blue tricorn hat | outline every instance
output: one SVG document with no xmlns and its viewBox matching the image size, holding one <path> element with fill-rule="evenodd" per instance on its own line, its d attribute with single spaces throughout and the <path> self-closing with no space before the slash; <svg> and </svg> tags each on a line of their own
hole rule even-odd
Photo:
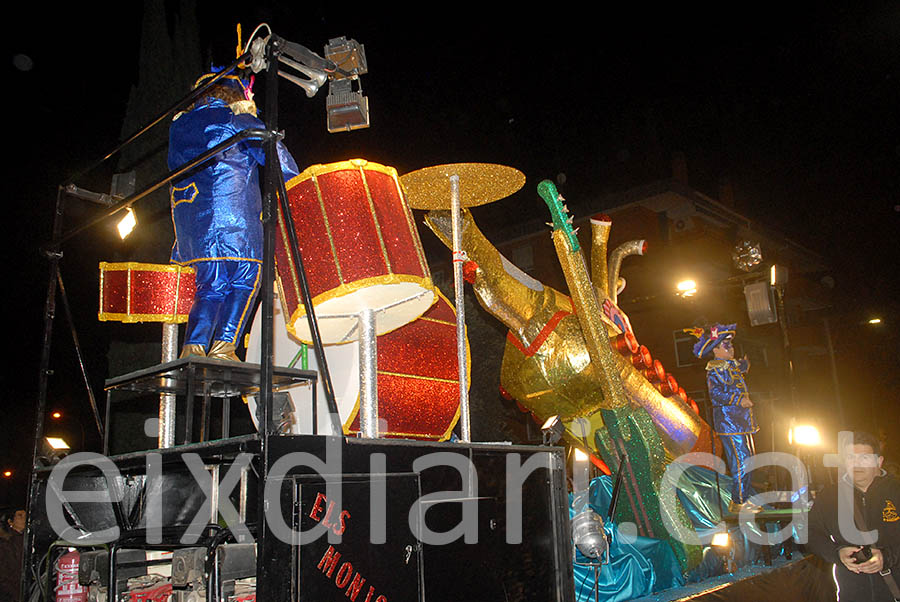
<svg viewBox="0 0 900 602">
<path fill-rule="evenodd" d="M 693 352 L 696 357 L 701 358 L 708 354 L 723 341 L 733 338 L 736 333 L 736 323 L 731 324 L 716 324 L 711 327 L 708 333 L 701 328 L 695 328 L 685 329 L 683 330 L 699 339 L 693 348 Z"/>
<path fill-rule="evenodd" d="M 253 78 L 245 79 L 232 72 L 231 74 L 226 75 L 220 79 L 217 83 L 224 86 L 232 87 L 244 94 L 246 98 L 248 91 L 252 91 L 253 82 Z M 211 70 L 197 79 L 193 87 L 195 89 L 199 87 L 207 81 L 220 74 L 225 67 L 211 66 Z"/>
</svg>

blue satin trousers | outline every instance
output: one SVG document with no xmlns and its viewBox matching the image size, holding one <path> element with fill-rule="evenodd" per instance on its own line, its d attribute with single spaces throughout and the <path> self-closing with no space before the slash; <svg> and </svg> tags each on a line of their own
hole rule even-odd
<svg viewBox="0 0 900 602">
<path fill-rule="evenodd" d="M 184 344 L 202 345 L 208 350 L 212 341 L 222 341 L 236 344 L 248 321 L 259 287 L 261 264 L 255 261 L 225 260 L 195 261 L 191 266 L 195 269 L 196 283 L 196 293 L 189 315 Z"/>
<path fill-rule="evenodd" d="M 745 470 L 745 464 L 748 458 L 755 454 L 755 446 L 752 434 L 746 434 L 726 435 L 720 434 L 719 437 L 723 445 L 727 465 L 732 478 L 732 501 L 736 504 L 742 504 L 751 496 L 756 493 L 751 485 L 749 472 Z"/>
</svg>

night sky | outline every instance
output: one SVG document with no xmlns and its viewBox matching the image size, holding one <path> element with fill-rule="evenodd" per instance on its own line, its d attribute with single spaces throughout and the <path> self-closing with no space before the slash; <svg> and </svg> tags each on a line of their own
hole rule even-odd
<svg viewBox="0 0 900 602">
<path fill-rule="evenodd" d="M 669 177 L 672 153 L 686 155 L 691 186 L 714 198 L 724 178 L 733 184 L 736 210 L 821 254 L 831 266 L 846 320 L 881 314 L 885 329 L 898 329 L 900 203 L 900 5 L 896 2 L 853 3 L 845 8 L 788 9 L 756 3 L 706 11 L 679 8 L 663 13 L 648 5 L 630 12 L 550 6 L 537 10 L 505 10 L 450 4 L 399 12 L 388 5 L 338 9 L 311 8 L 297 2 L 245 4 L 201 2 L 200 39 L 208 58 L 221 65 L 234 57 L 234 22 L 241 21 L 246 37 L 258 22 L 267 21 L 278 35 L 320 52 L 329 38 L 344 35 L 365 44 L 369 67 L 362 86 L 370 101 L 371 129 L 330 135 L 325 132 L 324 90 L 313 100 L 289 84 L 281 85 L 279 124 L 300 167 L 359 156 L 396 167 L 400 173 L 444 162 L 496 162 L 521 169 L 529 179 L 523 191 L 479 213 L 487 229 L 544 215 L 534 187 L 542 178 L 556 178 L 565 197 L 582 200 Z M 17 6 L 8 20 L 8 111 L 14 160 L 6 170 L 13 183 L 4 239 L 14 275 L 3 294 L 11 327 L 3 377 L 6 438 L 13 442 L 5 462 L 31 456 L 28 435 L 36 394 L 47 267 L 37 248 L 49 238 L 56 185 L 111 150 L 120 136 L 130 87 L 137 83 L 142 3 L 125 2 L 56 9 Z M 63 266 L 67 287 L 76 290 L 80 281 L 76 260 Z M 58 320 L 54 345 L 69 353 L 67 324 Z M 114 245 L 112 238 L 87 243 L 80 238 L 65 252 L 76 257 L 81 245 Z M 88 175 L 83 185 L 103 191 L 102 178 Z M 173 27 L 176 3 L 145 3 L 167 7 Z M 96 307 L 77 308 L 89 323 Z M 96 300 L 93 288 L 83 298 Z"/>
</svg>

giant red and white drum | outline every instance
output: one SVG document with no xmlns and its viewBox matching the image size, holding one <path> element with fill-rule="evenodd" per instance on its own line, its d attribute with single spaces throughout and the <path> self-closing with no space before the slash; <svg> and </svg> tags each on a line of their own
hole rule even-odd
<svg viewBox="0 0 900 602">
<path fill-rule="evenodd" d="M 146 322 L 185 323 L 195 295 L 195 277 L 193 268 L 170 264 L 152 264 L 133 262 L 110 263 L 100 261 L 100 297 L 98 319 L 102 321 L 118 321 L 127 323 Z"/>
<path fill-rule="evenodd" d="M 440 295 L 438 301 L 415 321 L 377 338 L 379 437 L 441 440 L 448 438 L 459 417 L 459 387 L 456 354 L 455 312 L 447 299 Z M 359 398 L 360 388 L 358 343 L 352 342 L 345 345 L 329 345 L 324 348 L 334 388 L 343 434 L 357 433 L 359 429 Z M 287 366 L 297 357 L 301 344 L 284 329 L 283 316 L 276 302 L 274 317 L 273 359 L 276 365 Z M 298 387 L 289 391 L 294 414 L 290 432 L 294 434 L 312 434 L 312 391 L 305 387 Z M 327 411 L 323 389 L 319 383 L 317 394 L 317 433 L 334 434 Z M 249 333 L 247 360 L 253 362 L 258 361 L 261 338 L 261 320 L 259 311 Z M 318 370 L 314 351 L 310 348 L 308 369 Z M 254 421 L 256 414 L 256 398 L 248 395 L 249 408 Z"/>
<path fill-rule="evenodd" d="M 324 165 L 313 165 L 287 183 L 289 205 L 310 287 L 322 339 L 326 344 L 343 343 L 356 339 L 357 313 L 364 308 L 377 310 L 377 335 L 385 334 L 418 318 L 433 304 L 435 298 L 429 270 L 414 222 L 394 168 L 359 159 Z M 279 231 L 276 242 L 277 279 L 288 331 L 302 341 L 311 341 L 285 220 L 279 212 Z"/>
</svg>

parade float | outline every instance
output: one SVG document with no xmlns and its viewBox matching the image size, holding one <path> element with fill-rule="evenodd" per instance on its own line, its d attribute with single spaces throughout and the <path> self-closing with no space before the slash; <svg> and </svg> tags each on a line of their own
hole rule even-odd
<svg viewBox="0 0 900 602">
<path fill-rule="evenodd" d="M 594 217 L 589 270 L 559 194 L 547 180 L 537 190 L 553 216 L 553 240 L 569 294 L 544 286 L 507 261 L 478 229 L 469 208 L 506 197 L 523 187 L 525 176 L 510 166 L 471 163 L 428 167 L 400 176 L 394 168 L 358 158 L 309 168 L 284 183 L 277 156 L 278 75 L 287 66 L 305 75 L 286 78 L 313 94 L 328 81 L 329 130 L 348 131 L 368 125 L 368 106 L 357 85 L 367 66 L 361 45 L 341 37 L 330 41 L 323 56 L 271 34 L 250 40 L 239 57 L 148 127 L 194 103 L 217 80 L 240 68 L 257 72 L 266 84 L 265 127 L 245 130 L 173 169 L 166 178 L 116 201 L 89 222 L 66 229 L 62 208 L 68 185 L 61 186 L 52 242 L 47 246 L 51 269 L 26 552 L 25 591 L 48 600 L 362 600 L 523 600 L 626 599 L 682 583 L 704 566 L 704 545 L 675 536 L 702 526 L 713 532 L 724 516 L 713 511 L 721 489 L 705 472 L 686 466 L 678 497 L 664 495 L 664 473 L 683 454 L 712 451 L 710 428 L 678 383 L 638 340 L 626 315 L 617 305 L 622 260 L 645 249 L 640 240 L 606 252 L 611 220 Z M 99 319 L 104 322 L 158 322 L 162 325 L 161 362 L 106 379 L 105 417 L 92 407 L 104 440 L 103 453 L 58 457 L 40 448 L 53 320 L 62 247 L 75 235 L 141 202 L 150 192 L 200 170 L 239 143 L 264 148 L 260 306 L 246 339 L 247 362 L 178 353 L 178 324 L 187 321 L 197 289 L 193 267 L 132 262 L 101 262 Z M 499 381 L 505 394 L 562 437 L 564 446 L 472 441 L 469 401 L 470 363 L 463 299 L 466 281 L 483 307 L 509 329 Z M 116 405 L 136 396 L 159 398 L 156 449 L 110 455 L 110 434 Z M 453 251 L 454 300 L 434 288 L 411 209 L 427 209 L 426 225 Z M 232 433 L 231 416 L 249 410 L 256 432 Z M 589 462 L 612 476 L 586 482 Z M 593 457 L 571 467 L 565 447 Z M 631 523 L 637 531 L 624 535 L 615 526 Z"/>
</svg>

